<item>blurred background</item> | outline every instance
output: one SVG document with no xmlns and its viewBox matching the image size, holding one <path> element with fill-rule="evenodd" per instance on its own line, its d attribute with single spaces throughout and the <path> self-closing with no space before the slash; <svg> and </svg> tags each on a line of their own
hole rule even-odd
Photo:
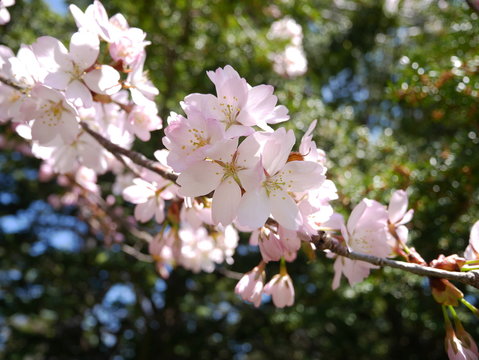
<svg viewBox="0 0 479 360">
<path fill-rule="evenodd" d="M 470 227 L 479 217 L 479 73 L 479 16 L 462 0 L 317 0 L 305 1 L 135 0 L 109 0 L 103 2 L 110 16 L 121 11 L 132 25 L 148 33 L 147 68 L 160 93 L 157 102 L 164 121 L 170 111 L 182 112 L 178 102 L 191 92 L 211 93 L 215 89 L 204 72 L 230 63 L 251 85 L 273 84 L 280 103 L 289 107 L 291 119 L 286 126 L 301 136 L 313 120 L 318 119 L 314 140 L 328 155 L 329 178 L 338 186 L 339 198 L 332 206 L 346 215 L 364 196 L 387 203 L 393 189 L 408 189 L 415 216 L 410 225 L 410 242 L 428 262 L 441 254 L 462 253 L 468 241 Z M 222 265 L 212 274 L 197 274 L 178 268 L 166 280 L 159 277 L 152 263 L 142 262 L 121 250 L 121 244 L 110 242 L 78 217 L 81 209 L 74 205 L 65 206 L 57 200 L 66 190 L 54 180 L 42 184 L 38 180 L 39 160 L 26 155 L 25 144 L 5 125 L 0 130 L 0 359 L 8 359 L 392 359 L 445 359 L 443 319 L 440 306 L 432 299 L 427 279 L 389 269 L 375 270 L 367 280 L 350 288 L 344 281 L 338 291 L 331 291 L 332 261 L 320 254 L 313 263 L 302 257 L 288 267 L 297 291 L 295 306 L 277 310 L 269 301 L 257 309 L 243 302 L 233 293 L 237 281 L 227 276 Z M 0 42 L 16 51 L 21 43 L 30 44 L 41 35 L 55 36 L 67 44 L 76 27 L 64 1 L 19 0 L 10 10 L 12 21 L 0 29 Z M 260 254 L 243 239 L 228 270 L 245 273 L 258 263 Z M 150 157 L 161 145 L 162 131 L 156 131 L 149 142 L 135 144 L 135 148 Z M 458 312 L 470 334 L 479 341 L 479 322 L 464 309 Z M 461 286 L 469 302 L 478 305 L 478 289 Z M 103 193 L 111 192 L 113 175 L 99 177 Z M 288 24 L 292 37 L 285 36 L 279 24 Z M 83 10 L 90 1 L 74 1 Z M 125 242 L 136 242 L 126 234 Z"/>
</svg>

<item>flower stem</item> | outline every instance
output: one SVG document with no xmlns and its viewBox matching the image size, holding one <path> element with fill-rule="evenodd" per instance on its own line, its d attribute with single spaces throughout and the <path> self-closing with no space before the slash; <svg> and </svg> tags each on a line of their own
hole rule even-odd
<svg viewBox="0 0 479 360">
<path fill-rule="evenodd" d="M 449 318 L 449 316 L 447 312 L 446 306 L 444 305 L 442 305 L 442 310 L 444 318 L 445 324 L 446 329 L 452 328 L 452 324 Z"/>
<path fill-rule="evenodd" d="M 470 271 L 479 270 L 479 266 L 475 266 L 471 267 L 463 267 L 461 268 L 461 272 L 465 272 Z"/>
<path fill-rule="evenodd" d="M 479 317 L 479 309 L 478 309 L 473 305 L 468 302 L 468 301 L 463 298 L 462 297 L 461 302 L 475 315 L 477 316 L 475 317 Z"/>
<path fill-rule="evenodd" d="M 283 276 L 287 275 L 288 274 L 286 266 L 286 261 L 284 257 L 282 257 L 280 263 L 280 275 Z"/>
<path fill-rule="evenodd" d="M 473 260 L 469 260 L 464 263 L 468 265 L 471 264 L 479 264 L 479 259 L 475 259 Z"/>
</svg>

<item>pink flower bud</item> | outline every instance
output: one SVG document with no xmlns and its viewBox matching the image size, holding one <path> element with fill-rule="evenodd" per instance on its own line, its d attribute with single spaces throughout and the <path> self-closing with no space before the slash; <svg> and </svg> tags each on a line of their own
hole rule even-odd
<svg viewBox="0 0 479 360">
<path fill-rule="evenodd" d="M 478 359 L 479 355 L 477 347 L 472 338 L 462 327 L 461 334 L 455 332 L 451 325 L 446 332 L 445 345 L 446 351 L 450 360 L 474 360 Z"/>
<path fill-rule="evenodd" d="M 243 300 L 251 302 L 257 307 L 260 305 L 262 297 L 264 273 L 263 267 L 257 266 L 251 271 L 245 274 L 244 275 L 237 284 L 235 288 L 235 293 L 239 295 Z"/>
<path fill-rule="evenodd" d="M 284 254 L 283 247 L 277 235 L 271 232 L 267 234 L 263 231 L 260 235 L 259 246 L 262 257 L 265 262 L 274 261 L 279 261 Z"/>
<path fill-rule="evenodd" d="M 295 294 L 293 284 L 291 279 L 288 274 L 283 275 L 277 274 L 266 284 L 264 288 L 264 292 L 271 295 L 274 305 L 279 308 L 282 308 L 286 306 L 292 306 L 294 303 L 294 298 Z"/>
</svg>

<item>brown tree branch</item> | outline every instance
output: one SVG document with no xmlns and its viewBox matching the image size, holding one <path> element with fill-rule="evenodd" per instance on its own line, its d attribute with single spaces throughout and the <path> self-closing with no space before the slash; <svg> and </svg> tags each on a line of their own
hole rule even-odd
<svg viewBox="0 0 479 360">
<path fill-rule="evenodd" d="M 346 257 L 353 260 L 357 260 L 367 262 L 371 264 L 383 267 L 387 266 L 423 276 L 439 278 L 461 282 L 472 286 L 479 289 L 479 272 L 477 271 L 462 272 L 448 271 L 406 262 L 394 260 L 356 252 L 350 250 L 344 246 L 337 240 L 331 237 L 326 232 L 320 232 L 319 234 L 311 237 L 311 240 L 318 250 L 329 250 L 338 255 Z"/>
<path fill-rule="evenodd" d="M 165 169 L 157 162 L 149 159 L 143 155 L 135 151 L 126 149 L 113 143 L 112 142 L 90 128 L 84 121 L 80 121 L 81 127 L 90 135 L 101 145 L 106 149 L 113 154 L 120 154 L 125 156 L 132 160 L 135 164 L 139 165 L 156 173 L 162 177 L 171 181 L 176 182 L 177 178 L 177 175 Z"/>
<path fill-rule="evenodd" d="M 16 90 L 23 92 L 27 89 L 19 85 L 8 79 L 1 76 L 0 77 L 0 82 L 5 84 L 15 89 Z"/>
</svg>

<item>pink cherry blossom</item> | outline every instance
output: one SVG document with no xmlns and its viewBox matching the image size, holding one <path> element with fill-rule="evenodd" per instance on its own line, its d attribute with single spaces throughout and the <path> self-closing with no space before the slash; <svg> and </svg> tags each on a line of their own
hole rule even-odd
<svg viewBox="0 0 479 360">
<path fill-rule="evenodd" d="M 408 238 L 408 229 L 404 224 L 408 223 L 412 218 L 414 213 L 414 209 L 407 210 L 408 206 L 408 197 L 407 193 L 403 190 L 397 190 L 392 194 L 389 205 L 388 210 L 389 223 L 390 223 L 392 227 L 392 231 L 395 231 L 401 242 L 405 244 Z M 393 238 L 392 244 L 395 244 L 395 240 Z"/>
<path fill-rule="evenodd" d="M 474 260 L 479 259 L 479 221 L 477 221 L 472 227 L 471 229 L 469 243 L 465 250 L 464 257 L 468 260 Z"/>
<path fill-rule="evenodd" d="M 78 115 L 77 111 L 72 105 L 68 103 L 63 94 L 57 91 L 41 85 L 36 85 L 31 92 L 32 96 L 37 100 L 37 107 L 28 117 L 35 120 L 32 126 L 32 139 L 37 141 L 41 144 L 45 144 L 52 140 L 58 135 L 66 142 L 71 142 L 79 132 Z"/>
<path fill-rule="evenodd" d="M 215 265 L 225 261 L 231 264 L 233 260 L 232 256 L 237 245 L 239 237 L 236 231 L 232 226 L 228 226 L 213 234 L 209 234 L 205 227 L 193 228 L 184 223 L 178 233 L 181 243 L 181 254 L 178 260 L 182 266 L 195 272 L 203 271 L 210 272 L 214 271 Z"/>
<path fill-rule="evenodd" d="M 198 228 L 204 225 L 213 225 L 211 213 L 211 207 L 207 207 L 204 203 L 199 203 L 194 200 L 192 206 L 185 206 L 185 202 L 183 205 L 180 212 L 180 217 L 181 223 L 187 223 L 194 228 Z"/>
<path fill-rule="evenodd" d="M 149 245 L 149 251 L 156 263 L 156 268 L 160 275 L 164 278 L 168 278 L 169 276 L 170 270 L 175 263 L 175 255 L 176 251 L 174 245 L 177 240 L 176 232 L 171 231 L 166 231 L 161 233 L 152 240 Z"/>
<path fill-rule="evenodd" d="M 282 274 L 276 274 L 264 287 L 264 293 L 271 294 L 274 305 L 279 308 L 282 308 L 286 306 L 293 306 L 294 302 L 295 293 L 292 281 L 288 274 L 280 275 Z"/>
<path fill-rule="evenodd" d="M 71 38 L 69 51 L 65 48 L 61 42 L 52 37 L 47 36 L 41 37 L 32 45 L 33 50 L 39 62 L 49 73 L 45 78 L 43 82 L 47 85 L 59 90 L 65 90 L 65 96 L 77 106 L 91 106 L 92 102 L 92 98 L 89 87 L 84 81 L 84 76 L 87 70 L 95 63 L 99 53 L 99 41 L 97 36 L 90 32 L 83 31 L 75 33 Z"/>
<path fill-rule="evenodd" d="M 110 25 L 108 21 L 108 17 L 105 9 L 99 0 L 95 0 L 94 3 L 88 6 L 85 12 L 83 12 L 75 5 L 70 5 L 69 9 L 73 16 L 76 24 L 79 30 L 82 31 L 92 32 L 106 41 L 110 40 Z"/>
<path fill-rule="evenodd" d="M 93 193 L 98 194 L 100 193 L 100 189 L 97 183 L 97 176 L 95 172 L 91 169 L 90 169 L 83 166 L 79 167 L 75 174 L 75 181 L 85 189 L 88 190 Z"/>
<path fill-rule="evenodd" d="M 263 227 L 260 232 L 258 241 L 261 254 L 264 262 L 277 261 L 284 257 L 288 261 L 292 261 L 296 258 L 296 254 L 301 245 L 301 241 L 297 235 L 297 231 L 288 230 L 281 226 L 279 226 L 277 233 Z"/>
<path fill-rule="evenodd" d="M 388 213 L 385 206 L 373 200 L 363 199 L 353 210 L 349 218 L 347 225 L 341 224 L 341 232 L 345 240 L 346 244 L 351 250 L 380 257 L 386 257 L 391 254 L 392 248 L 387 240 L 388 232 Z M 369 275 L 370 269 L 378 267 L 369 263 L 353 260 L 338 256 L 334 265 L 335 275 L 333 281 L 333 289 L 336 289 L 339 285 L 341 274 L 345 275 L 351 285 L 361 281 Z"/>
<path fill-rule="evenodd" d="M 33 144 L 32 149 L 33 154 L 38 158 L 43 159 L 48 162 L 57 173 L 64 173 L 73 172 L 83 165 L 93 170 L 97 173 L 103 173 L 107 170 L 108 166 L 106 151 L 100 144 L 87 133 L 82 132 L 71 142 L 65 142 L 59 136 L 45 146 L 35 143 Z"/>
<path fill-rule="evenodd" d="M 303 223 L 301 229 L 305 234 L 312 235 L 316 234 L 331 217 L 334 213 L 333 207 L 331 206 L 330 202 L 338 198 L 336 186 L 334 184 L 331 180 L 325 180 L 318 189 L 316 188 L 309 191 L 298 204 L 298 207 L 301 213 L 303 219 Z"/>
<path fill-rule="evenodd" d="M 244 274 L 237 284 L 235 288 L 235 293 L 239 295 L 244 300 L 253 303 L 257 307 L 261 304 L 265 273 L 261 266 L 256 266 L 254 269 Z"/>
<path fill-rule="evenodd" d="M 155 220 L 159 223 L 163 222 L 165 218 L 165 204 L 164 199 L 172 199 L 172 191 L 165 191 L 168 187 L 176 185 L 150 172 L 147 172 L 145 177 L 147 180 L 140 178 L 135 178 L 133 181 L 134 185 L 129 186 L 123 190 L 123 197 L 128 201 L 137 204 L 135 208 L 135 218 L 141 222 L 146 222 L 155 216 Z"/>
<path fill-rule="evenodd" d="M 150 131 L 162 129 L 162 121 L 158 114 L 157 106 L 153 103 L 151 103 L 150 106 L 134 106 L 130 112 L 128 116 L 128 120 L 126 128 L 132 133 L 133 133 L 139 138 L 144 141 L 150 140 Z"/>
<path fill-rule="evenodd" d="M 220 141 L 224 138 L 222 129 L 218 122 L 212 119 L 207 119 L 199 115 L 192 115 L 187 118 L 172 112 L 167 120 L 168 125 L 165 129 L 165 136 L 163 139 L 163 143 L 170 152 L 168 156 L 168 165 L 178 172 L 185 170 L 190 165 L 194 163 L 205 159 L 208 151 L 215 143 Z"/>
<path fill-rule="evenodd" d="M 249 137 L 242 142 L 238 148 L 238 139 L 230 139 L 217 144 L 209 150 L 208 154 L 209 160 L 194 163 L 179 175 L 177 182 L 181 187 L 180 192 L 181 196 L 189 196 L 191 197 L 205 195 L 214 190 L 212 204 L 212 211 L 213 223 L 227 225 L 235 219 L 242 194 L 241 188 L 247 184 L 256 182 L 257 176 L 257 172 L 253 170 L 259 163 L 259 158 L 258 154 L 259 146 L 253 137 Z"/>
<path fill-rule="evenodd" d="M 290 152 L 295 140 L 294 134 L 291 130 L 287 132 L 283 127 L 267 136 L 262 153 L 262 162 L 264 170 L 259 171 L 260 181 L 250 187 L 246 184 L 246 192 L 241 200 L 238 210 L 238 224 L 253 229 L 263 226 L 270 214 L 284 227 L 291 230 L 298 230 L 303 221 L 299 208 L 288 192 L 303 192 L 321 185 L 324 179 L 322 166 L 317 163 L 306 161 L 295 161 L 287 162 Z"/>
<path fill-rule="evenodd" d="M 464 329 L 461 324 L 457 332 L 456 333 L 450 324 L 446 329 L 445 346 L 449 359 L 450 360 L 477 360 L 479 357 L 479 352 L 476 344 L 472 338 Z"/>
<path fill-rule="evenodd" d="M 266 262 L 275 261 L 279 261 L 284 254 L 284 248 L 281 243 L 278 235 L 266 228 L 262 228 L 259 237 L 259 246 L 263 261 Z"/>
<path fill-rule="evenodd" d="M 292 44 L 296 45 L 300 45 L 302 43 L 303 35 L 302 27 L 293 19 L 289 17 L 285 17 L 272 23 L 269 31 L 267 35 L 268 39 L 273 39 L 290 40 Z"/>
<path fill-rule="evenodd" d="M 306 56 L 302 47 L 289 45 L 281 52 L 272 54 L 271 58 L 273 62 L 273 70 L 280 75 L 287 77 L 295 77 L 303 75 L 307 72 L 307 61 Z"/>
<path fill-rule="evenodd" d="M 217 96 L 200 94 L 192 94 L 186 97 L 183 104 L 183 108 L 187 115 L 197 113 L 201 113 L 204 117 L 214 119 L 221 122 L 226 132 L 224 136 L 229 137 L 247 136 L 253 133 L 252 126 L 257 126 L 264 130 L 272 130 L 268 125 L 288 120 L 287 109 L 283 106 L 276 106 L 277 100 L 276 96 L 272 95 L 273 91 L 273 87 L 268 85 L 261 85 L 252 87 L 228 64 L 225 68 L 218 68 L 215 72 L 211 71 L 207 72 L 209 77 L 216 87 Z"/>
<path fill-rule="evenodd" d="M 317 120 L 314 120 L 310 125 L 300 141 L 299 151 L 306 161 L 312 161 L 320 163 L 323 167 L 325 172 L 327 170 L 325 166 L 326 164 L 326 155 L 324 151 L 320 149 L 318 149 L 316 144 L 313 140 L 313 136 L 312 134 L 317 124 Z"/>
<path fill-rule="evenodd" d="M 132 65 L 141 59 L 144 53 L 144 48 L 151 43 L 145 40 L 146 34 L 143 30 L 136 28 L 129 28 L 118 33 L 109 46 L 109 51 L 112 58 L 116 61 L 122 61 L 126 65 Z"/>
<path fill-rule="evenodd" d="M 273 62 L 273 70 L 282 76 L 293 77 L 303 75 L 307 70 L 307 62 L 302 45 L 303 35 L 301 26 L 292 19 L 288 17 L 274 22 L 271 26 L 270 30 L 267 35 L 269 39 L 273 40 L 278 39 L 289 41 L 284 50 L 270 54 L 270 57 Z"/>
<path fill-rule="evenodd" d="M 10 14 L 6 8 L 14 5 L 15 4 L 15 0 L 3 0 L 1 1 L 0 2 L 0 25 L 4 25 L 9 22 L 11 17 Z"/>
<path fill-rule="evenodd" d="M 93 91 L 97 93 L 107 95 L 111 95 L 115 94 L 120 91 L 122 86 L 120 82 L 120 75 L 117 70 L 112 67 L 108 65 L 102 65 L 97 67 L 93 70 L 88 72 L 83 76 L 83 80 L 88 87 Z"/>
<path fill-rule="evenodd" d="M 0 116 L 0 122 L 11 119 L 12 121 L 21 122 L 26 121 L 28 116 L 36 107 L 36 101 L 30 98 L 28 94 L 36 83 L 40 81 L 46 74 L 39 65 L 30 47 L 22 45 L 15 57 L 10 50 L 7 54 L 7 50 L 3 48 L 0 73 L 15 84 L 24 89 L 23 92 L 0 82 L 0 106 L 3 110 Z"/>
<path fill-rule="evenodd" d="M 130 91 L 133 102 L 138 105 L 142 106 L 146 106 L 151 103 L 155 96 L 159 94 L 158 90 L 149 79 L 146 72 L 144 70 L 144 62 L 147 56 L 142 55 L 135 64 L 132 68 L 128 75 L 125 85 Z"/>
</svg>

